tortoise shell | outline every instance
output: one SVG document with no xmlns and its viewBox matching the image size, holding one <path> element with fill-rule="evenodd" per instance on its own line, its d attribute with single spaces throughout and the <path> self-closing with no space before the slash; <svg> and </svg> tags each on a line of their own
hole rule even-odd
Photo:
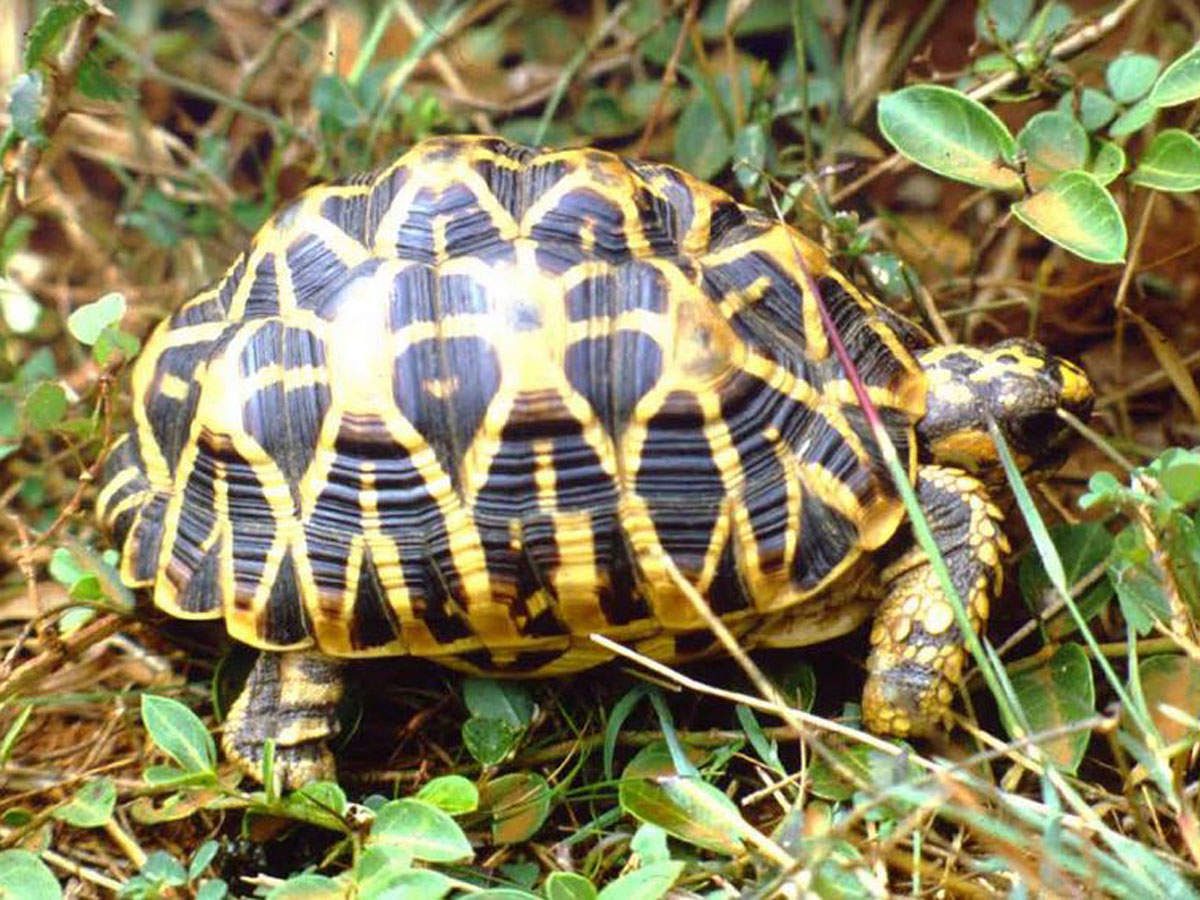
<svg viewBox="0 0 1200 900">
<path fill-rule="evenodd" d="M 830 588 L 846 583 L 863 553 L 883 546 L 902 520 L 902 508 L 848 379 L 820 322 L 818 292 L 912 475 L 916 464 L 914 424 L 924 412 L 926 380 L 913 355 L 922 335 L 860 292 L 802 235 L 678 170 L 594 150 L 539 151 L 491 137 L 426 140 L 378 172 L 310 190 L 278 212 L 217 282 L 186 302 L 154 332 L 133 371 L 133 426 L 109 453 L 97 513 L 123 546 L 122 579 L 132 587 L 152 586 L 155 605 L 179 618 L 222 619 L 232 638 L 266 649 L 315 648 L 334 657 L 416 655 L 475 671 L 517 674 L 571 671 L 607 658 L 587 635 L 602 632 L 662 659 L 701 649 L 703 624 L 676 581 L 682 575 L 746 641 L 789 607 L 793 644 L 828 636 L 815 619 L 849 595 Z"/>
</svg>

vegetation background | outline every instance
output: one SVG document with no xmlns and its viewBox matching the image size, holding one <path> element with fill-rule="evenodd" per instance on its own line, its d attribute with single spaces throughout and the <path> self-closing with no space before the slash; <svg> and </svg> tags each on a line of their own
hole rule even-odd
<svg viewBox="0 0 1200 900">
<path fill-rule="evenodd" d="M 522 897 L 1021 896 L 1197 896 L 1200 870 L 1197 763 L 1200 699 L 1200 519 L 1200 397 L 1192 374 L 1200 364 L 1200 144 L 1197 140 L 1200 4 L 1184 0 L 959 3 L 845 0 L 374 0 L 3 0 L 0 4 L 0 83 L 6 91 L 0 197 L 0 897 Z M 757 655 L 767 689 L 731 662 L 649 676 L 639 665 L 566 681 L 503 686 L 400 661 L 366 666 L 348 716 L 340 782 L 286 797 L 244 786 L 216 754 L 210 734 L 249 661 L 217 632 L 163 621 L 121 586 L 89 515 L 97 460 L 128 417 L 126 363 L 153 324 L 218 273 L 274 208 L 309 185 L 379 164 L 429 133 L 485 132 L 549 146 L 593 145 L 676 164 L 817 236 L 860 283 L 943 338 L 978 343 L 1027 334 L 1088 367 L 1100 397 L 1071 460 L 1055 480 L 1018 493 L 1008 528 L 1018 552 L 954 732 L 934 744 L 902 749 L 856 730 L 863 633 L 797 653 Z"/>
</svg>

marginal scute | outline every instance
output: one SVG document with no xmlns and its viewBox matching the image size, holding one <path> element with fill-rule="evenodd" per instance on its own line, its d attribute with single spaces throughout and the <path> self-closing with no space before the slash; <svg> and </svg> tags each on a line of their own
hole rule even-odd
<svg viewBox="0 0 1200 900">
<path fill-rule="evenodd" d="M 925 379 L 912 357 L 924 335 L 852 288 L 813 243 L 670 166 L 624 160 L 603 151 L 540 151 L 493 138 L 438 138 L 416 147 L 382 170 L 309 191 L 267 225 L 221 279 L 188 302 L 152 338 L 134 376 L 136 426 L 109 456 L 96 508 L 101 521 L 124 539 L 123 577 L 130 585 L 156 585 L 155 601 L 173 616 L 223 617 L 233 637 L 269 649 L 307 647 L 339 657 L 417 654 L 479 672 L 570 672 L 606 658 L 587 636 L 603 632 L 655 655 L 708 653 L 712 641 L 676 578 L 687 579 L 737 634 L 748 634 L 756 618 L 815 598 L 898 528 L 901 507 L 847 377 L 820 324 L 818 297 L 825 303 L 911 474 L 916 464 L 913 421 L 923 413 Z"/>
</svg>

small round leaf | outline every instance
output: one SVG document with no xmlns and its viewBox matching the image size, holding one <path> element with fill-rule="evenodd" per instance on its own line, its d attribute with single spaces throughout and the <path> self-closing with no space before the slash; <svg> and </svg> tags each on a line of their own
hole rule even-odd
<svg viewBox="0 0 1200 900">
<path fill-rule="evenodd" d="M 1152 87 L 1161 69 L 1161 64 L 1157 58 L 1144 54 L 1135 54 L 1131 53 L 1120 56 L 1108 64 L 1105 75 L 1107 85 L 1114 99 L 1121 103 L 1131 103 L 1143 97 Z"/>
<path fill-rule="evenodd" d="M 1153 87 L 1148 98 L 1149 102 L 1157 107 L 1166 107 L 1181 104 L 1200 97 L 1200 45 L 1198 45 L 1168 66 Z"/>
<path fill-rule="evenodd" d="M 25 401 L 24 414 L 29 427 L 35 430 L 42 430 L 54 427 L 62 421 L 68 409 L 68 401 L 64 389 L 56 382 L 45 381 L 37 384 L 27 395 Z"/>
<path fill-rule="evenodd" d="M 1185 192 L 1200 189 L 1200 141 L 1182 129 L 1167 129 L 1157 135 L 1138 163 L 1128 180 L 1132 183 L 1162 191 Z"/>
<path fill-rule="evenodd" d="M 68 803 L 55 810 L 53 814 L 54 818 L 80 828 L 94 828 L 102 826 L 111 818 L 117 798 L 116 786 L 110 777 L 101 777 L 84 785 L 72 798 Z"/>
<path fill-rule="evenodd" d="M 25 849 L 10 849 L 0 852 L 0 897 L 4 900 L 59 900 L 62 896 L 62 890 L 51 871 L 36 855 Z"/>
<path fill-rule="evenodd" d="M 594 900 L 597 896 L 597 890 L 587 878 L 576 873 L 562 872 L 554 872 L 547 878 L 543 887 L 543 891 L 547 900 Z"/>
<path fill-rule="evenodd" d="M 1086 651 L 1077 643 L 1062 644 L 1048 661 L 1035 669 L 1013 675 L 1011 679 L 1015 693 L 1035 737 L 1038 732 L 1061 730 L 1093 714 L 1095 702 L 1095 692 L 1091 668 Z M 1091 735 L 1090 730 L 1082 730 L 1036 742 L 1064 770 L 1073 774 L 1078 768 Z"/>
<path fill-rule="evenodd" d="M 1101 184 L 1106 186 L 1122 173 L 1126 166 L 1126 154 L 1120 146 L 1110 141 L 1100 140 L 1096 148 L 1089 169 L 1091 173 Z"/>
<path fill-rule="evenodd" d="M 1020 178 L 1012 167 L 1015 156 L 1015 142 L 1005 125 L 987 107 L 957 91 L 936 85 L 916 85 L 881 97 L 878 103 L 878 123 L 882 132 L 901 154 L 922 166 L 947 177 L 983 187 L 1004 190 L 1020 190 Z"/>
<path fill-rule="evenodd" d="M 367 842 L 368 846 L 392 847 L 408 854 L 411 858 L 434 862 L 452 862 L 471 859 L 473 851 L 461 828 L 446 813 L 426 803 L 411 799 L 401 799 L 388 802 L 379 809 Z"/>
<path fill-rule="evenodd" d="M 447 775 L 433 779 L 422 787 L 415 797 L 452 815 L 457 815 L 472 812 L 479 807 L 479 791 L 471 781 L 459 775 Z"/>
<path fill-rule="evenodd" d="M 1096 131 L 1112 120 L 1119 110 L 1114 100 L 1102 91 L 1088 87 L 1082 89 L 1077 95 L 1073 92 L 1065 93 L 1056 106 L 1059 111 L 1077 116 L 1087 131 Z"/>
<path fill-rule="evenodd" d="M 187 772 L 213 772 L 216 766 L 216 749 L 211 735 L 205 725 L 187 706 L 173 699 L 144 693 L 141 704 L 141 718 L 152 740 Z"/>
<path fill-rule="evenodd" d="M 1089 139 L 1086 131 L 1071 115 L 1058 111 L 1045 111 L 1032 116 L 1016 137 L 1017 146 L 1027 155 L 1027 173 L 1031 186 L 1036 190 L 1042 188 L 1062 172 L 1086 167 L 1089 150 Z"/>
<path fill-rule="evenodd" d="M 1117 138 L 1132 134 L 1145 126 L 1154 118 L 1158 108 L 1144 100 L 1136 103 L 1120 115 L 1109 127 L 1108 132 L 1111 137 Z"/>
<path fill-rule="evenodd" d="M 106 327 L 119 323 L 126 310 L 126 299 L 121 293 L 111 292 L 90 303 L 78 308 L 70 314 L 67 321 L 68 331 L 80 342 L 89 346 L 94 344 Z"/>
<path fill-rule="evenodd" d="M 1127 233 L 1124 221 L 1114 199 L 1093 176 L 1085 172 L 1074 171 L 1060 174 L 1044 189 L 1012 206 L 1013 213 L 1028 226 L 1055 243 L 1083 258 L 1097 263 L 1116 264 L 1123 261 L 1127 246 Z"/>
<path fill-rule="evenodd" d="M 685 868 L 685 862 L 668 860 L 643 866 L 617 879 L 609 884 L 600 892 L 598 900 L 659 900 L 666 895 Z"/>
<path fill-rule="evenodd" d="M 495 842 L 501 844 L 513 844 L 527 840 L 539 830 L 550 812 L 551 792 L 545 779 L 535 773 L 517 772 L 499 777 L 485 784 L 480 792 L 480 808 L 491 812 L 493 819 L 492 831 Z"/>
</svg>

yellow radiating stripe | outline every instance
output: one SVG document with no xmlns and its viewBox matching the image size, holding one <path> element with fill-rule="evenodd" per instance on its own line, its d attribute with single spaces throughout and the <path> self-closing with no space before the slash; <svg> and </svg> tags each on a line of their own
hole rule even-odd
<svg viewBox="0 0 1200 900">
<path fill-rule="evenodd" d="M 117 472 L 105 485 L 96 497 L 95 507 L 100 518 L 110 525 L 115 516 L 107 509 L 116 493 L 122 490 L 141 474 L 139 469 L 135 466 L 131 465 Z M 122 443 L 128 439 L 123 437 Z M 114 451 L 118 448 L 114 447 Z"/>
<path fill-rule="evenodd" d="M 534 470 L 533 474 L 539 512 L 552 512 L 557 509 L 557 482 L 554 461 L 554 445 L 552 440 L 542 439 L 531 442 L 531 450 L 534 456 Z"/>
<path fill-rule="evenodd" d="M 564 510 L 553 513 L 555 538 L 559 563 L 549 575 L 558 599 L 557 616 L 572 634 L 583 635 L 607 630 L 608 624 L 599 603 L 600 573 L 596 570 L 595 537 L 591 523 L 591 514 L 585 510 Z"/>
<path fill-rule="evenodd" d="M 329 385 L 329 374 L 326 366 L 306 365 L 288 368 L 277 362 L 258 368 L 249 378 L 243 378 L 243 390 L 247 399 L 255 393 L 278 384 L 287 392 L 302 387 L 309 388 L 318 385 Z"/>
<path fill-rule="evenodd" d="M 164 320 L 154 331 L 147 342 L 144 350 L 134 365 L 131 380 L 132 395 L 135 399 L 131 410 L 138 436 L 140 454 L 144 464 L 146 476 L 154 493 L 164 494 L 170 491 L 173 483 L 170 470 L 165 457 L 155 438 L 146 407 L 146 403 L 159 358 L 169 344 L 169 320 Z"/>
<path fill-rule="evenodd" d="M 104 520 L 109 527 L 124 513 L 128 510 L 142 506 L 149 500 L 149 495 L 145 492 L 136 492 L 124 498 L 114 506 L 108 510 Z"/>
<path fill-rule="evenodd" d="M 245 316 L 245 310 L 250 291 L 256 280 L 256 274 L 260 264 L 267 254 L 274 252 L 276 248 L 274 242 L 265 237 L 259 240 L 256 236 L 251 249 L 246 255 L 246 263 L 242 279 L 236 287 L 230 300 L 229 310 L 226 317 L 228 321 L 241 322 Z"/>
<path fill-rule="evenodd" d="M 189 382 L 169 372 L 163 374 L 159 381 L 159 394 L 175 401 L 180 402 L 187 400 L 190 387 Z"/>
</svg>

